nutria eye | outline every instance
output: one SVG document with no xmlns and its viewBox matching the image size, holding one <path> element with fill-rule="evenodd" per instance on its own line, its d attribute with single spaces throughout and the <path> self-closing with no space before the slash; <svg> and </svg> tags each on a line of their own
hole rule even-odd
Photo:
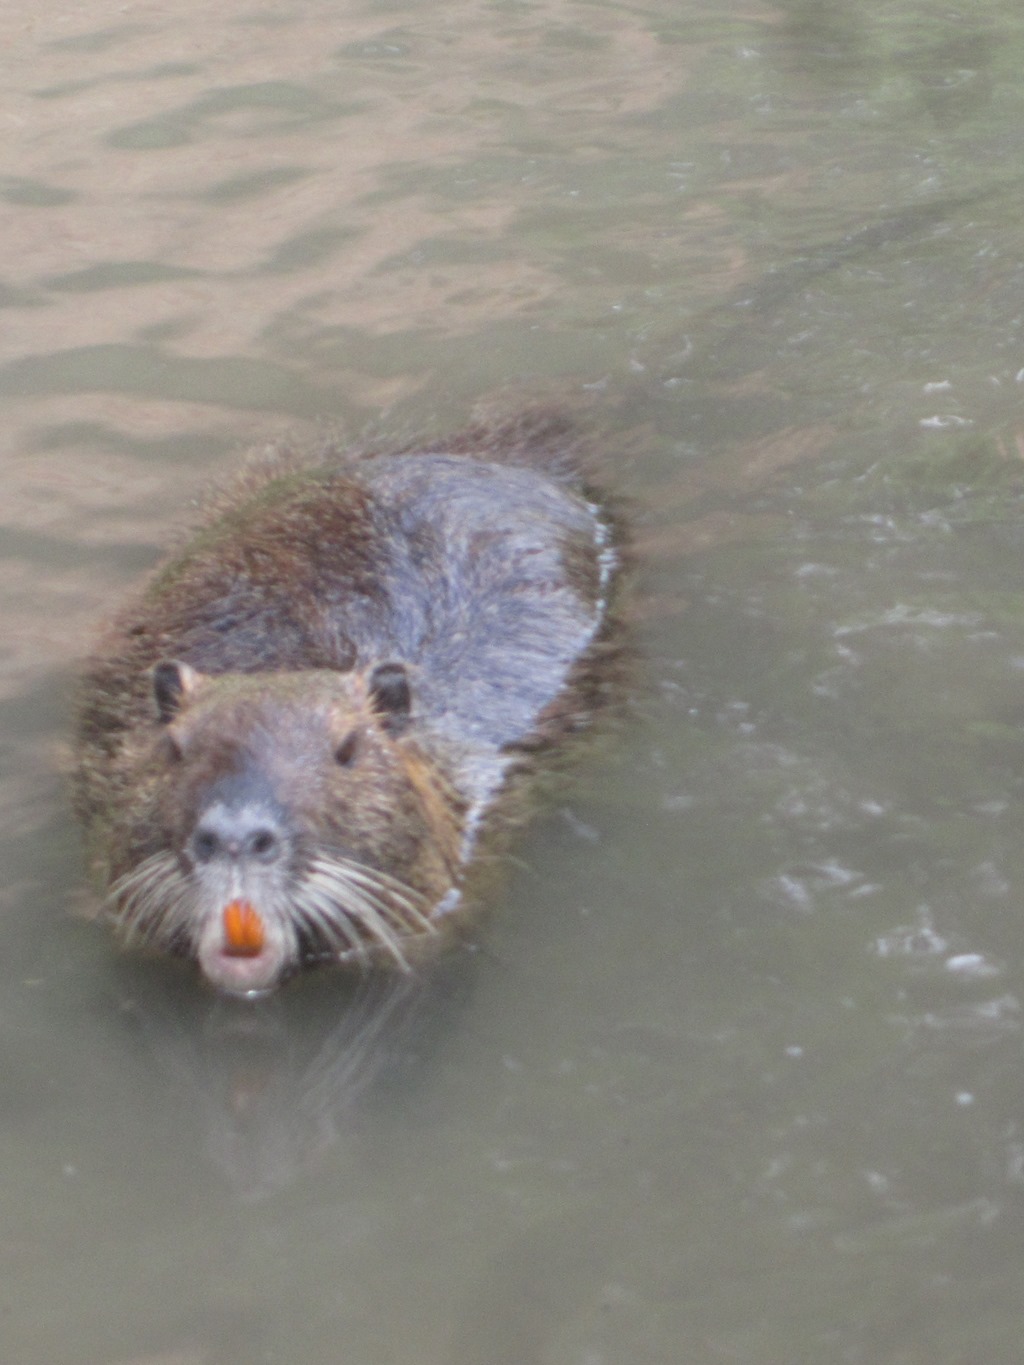
<svg viewBox="0 0 1024 1365">
<path fill-rule="evenodd" d="M 337 747 L 334 754 L 335 760 L 340 766 L 350 766 L 356 758 L 359 745 L 359 737 L 357 731 L 352 731 Z"/>
<path fill-rule="evenodd" d="M 371 703 L 381 718 L 385 728 L 393 732 L 399 732 L 409 720 L 412 706 L 411 690 L 407 670 L 403 663 L 390 662 L 375 666 L 369 678 L 369 688 Z"/>
</svg>

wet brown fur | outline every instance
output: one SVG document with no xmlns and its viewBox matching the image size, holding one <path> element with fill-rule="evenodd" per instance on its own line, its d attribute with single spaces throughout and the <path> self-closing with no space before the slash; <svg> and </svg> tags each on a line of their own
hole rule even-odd
<svg viewBox="0 0 1024 1365">
<path fill-rule="evenodd" d="M 198 941 L 186 909 L 197 815 L 224 781 L 253 781 L 285 823 L 292 877 L 326 893 L 332 875 L 317 861 L 342 849 L 351 869 L 383 917 L 375 929 L 372 909 L 337 926 L 308 922 L 284 948 L 287 970 L 316 957 L 383 955 L 405 966 L 404 944 L 432 936 L 434 911 L 460 892 L 481 832 L 512 799 L 513 778 L 532 754 L 587 722 L 608 691 L 612 648 L 613 529 L 582 484 L 572 438 L 560 420 L 534 414 L 527 421 L 475 426 L 449 440 L 380 454 L 323 451 L 317 464 L 286 451 L 249 464 L 229 490 L 214 497 L 202 527 L 159 568 L 142 594 L 114 620 L 84 672 L 77 713 L 75 807 L 86 828 L 93 870 L 101 885 L 114 887 L 114 925 L 163 949 L 193 955 Z M 394 664 L 408 677 L 412 712 L 392 715 L 372 695 L 376 669 Z M 170 659 L 182 661 L 180 709 L 162 720 L 154 703 L 154 667 Z M 337 747 L 358 730 L 358 764 L 339 764 Z M 165 873 L 185 909 L 159 909 Z"/>
</svg>

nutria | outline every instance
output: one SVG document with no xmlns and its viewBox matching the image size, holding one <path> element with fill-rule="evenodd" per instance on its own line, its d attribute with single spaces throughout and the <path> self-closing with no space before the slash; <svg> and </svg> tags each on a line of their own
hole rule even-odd
<svg viewBox="0 0 1024 1365">
<path fill-rule="evenodd" d="M 611 653 L 609 600 L 619 561 L 611 518 L 579 479 L 557 421 L 477 426 L 445 443 L 387 453 L 329 454 L 315 465 L 280 456 L 246 475 L 116 619 L 85 669 L 77 715 L 75 801 L 113 924 L 124 941 L 195 958 L 214 986 L 243 996 L 268 991 L 300 966 L 319 961 L 384 961 L 407 970 L 421 948 L 453 919 L 480 844 L 538 752 L 588 721 L 603 689 L 602 660 Z"/>
</svg>

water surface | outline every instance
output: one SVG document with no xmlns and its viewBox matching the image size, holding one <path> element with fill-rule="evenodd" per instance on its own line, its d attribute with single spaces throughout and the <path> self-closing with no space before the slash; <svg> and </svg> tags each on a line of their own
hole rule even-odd
<svg viewBox="0 0 1024 1365">
<path fill-rule="evenodd" d="M 0 394 L 3 404 L 0 1020 L 0 1356 L 17 1365 L 248 1365 L 345 1360 L 393 1365 L 955 1364 L 1019 1360 L 1024 1164 L 1021 685 L 1024 681 L 1021 170 L 1021 16 L 1006 0 L 951 11 L 926 3 L 575 3 L 193 3 L 163 8 L 9 0 L 0 23 L 6 106 Z M 105 936 L 70 913 L 83 902 L 79 856 L 57 775 L 74 663 L 97 623 L 147 567 L 211 475 L 228 473 L 246 445 L 281 439 L 402 439 L 455 426 L 498 392 L 506 403 L 549 394 L 582 411 L 636 510 L 638 679 L 620 735 L 591 753 L 520 844 L 504 891 L 467 952 L 417 988 L 317 978 L 257 1010 L 213 1001 L 184 973 L 116 958 Z"/>
</svg>

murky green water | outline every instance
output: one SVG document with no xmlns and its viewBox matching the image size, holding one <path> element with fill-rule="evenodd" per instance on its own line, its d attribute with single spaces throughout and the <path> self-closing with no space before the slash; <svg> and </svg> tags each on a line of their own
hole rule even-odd
<svg viewBox="0 0 1024 1365">
<path fill-rule="evenodd" d="M 9 0 L 0 19 L 5 118 L 0 359 L 2 440 L 0 714 L 0 1359 L 13 1365 L 557 1365 L 995 1365 L 1019 1361 L 1024 1297 L 1024 730 L 1024 244 L 1021 225 L 1024 17 L 1006 0 L 953 9 L 929 3 L 576 3 L 281 0 L 155 7 Z M 439 432 L 497 391 L 562 395 L 598 428 L 637 520 L 638 685 L 620 739 L 594 755 L 528 834 L 476 952 L 418 991 L 374 992 L 321 976 L 259 1010 L 216 1003 L 176 972 L 117 959 L 104 935 L 68 914 L 82 898 L 78 852 L 56 776 L 72 666 L 95 624 L 146 566 L 203 483 L 248 444 L 286 434 Z"/>
</svg>

